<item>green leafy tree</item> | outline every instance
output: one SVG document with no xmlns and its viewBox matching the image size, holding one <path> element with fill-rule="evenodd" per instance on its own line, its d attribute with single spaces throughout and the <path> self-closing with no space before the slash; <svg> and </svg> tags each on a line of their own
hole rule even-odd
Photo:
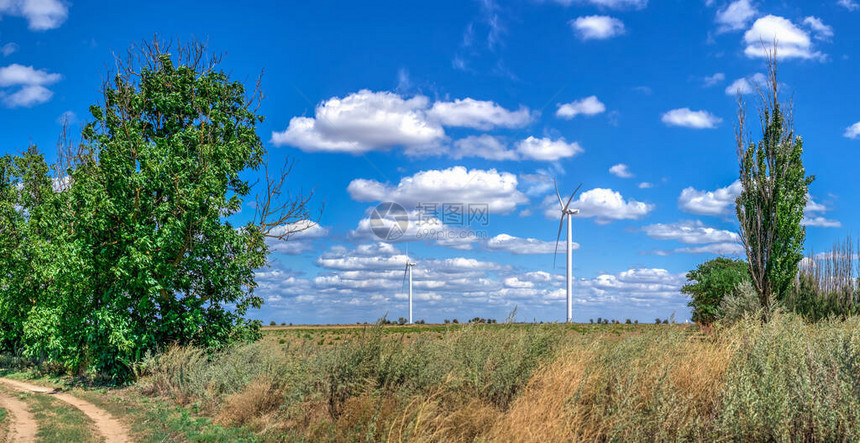
<svg viewBox="0 0 860 443">
<path fill-rule="evenodd" d="M 692 309 L 692 321 L 703 324 L 709 324 L 717 320 L 721 316 L 720 305 L 724 296 L 732 293 L 739 284 L 750 280 L 748 264 L 743 260 L 720 257 L 705 262 L 697 266 L 695 270 L 688 272 L 686 276 L 688 283 L 682 287 L 681 292 L 690 296 L 691 300 L 688 304 Z"/>
<path fill-rule="evenodd" d="M 793 125 L 793 114 L 791 106 L 780 103 L 777 75 L 777 55 L 775 46 L 769 56 L 769 80 L 766 89 L 760 91 L 761 100 L 760 111 L 762 138 L 757 143 L 749 140 L 745 127 L 745 115 L 743 103 L 739 100 L 738 120 L 736 137 L 740 169 L 740 179 L 743 189 L 736 202 L 737 217 L 753 283 L 759 295 L 765 321 L 775 301 L 786 295 L 798 272 L 798 264 L 802 258 L 805 230 L 801 223 L 807 199 L 808 189 L 814 178 L 806 175 L 802 159 L 803 143 L 800 137 L 795 135 Z"/>
<path fill-rule="evenodd" d="M 55 276 L 53 260 L 63 244 L 63 237 L 60 229 L 64 215 L 62 200 L 65 195 L 55 191 L 55 182 L 50 175 L 50 167 L 35 146 L 31 146 L 19 156 L 6 155 L 0 158 L 0 270 L 0 345 L 0 350 L 19 352 L 25 349 L 25 333 L 30 313 L 43 301 L 50 298 Z"/>
<path fill-rule="evenodd" d="M 270 176 L 262 143 L 256 132 L 259 89 L 250 92 L 219 69 L 219 57 L 208 57 L 202 45 L 194 43 L 170 50 L 170 46 L 155 42 L 135 47 L 113 77 L 104 84 L 102 105 L 90 107 L 93 120 L 84 127 L 81 143 L 61 148 L 56 177 L 34 147 L 18 157 L 0 158 L 0 263 L 5 271 L 0 278 L 0 348 L 18 350 L 32 359 L 61 363 L 71 371 L 86 369 L 121 380 L 130 375 L 131 366 L 145 354 L 175 343 L 214 347 L 259 337 L 259 322 L 246 320 L 245 314 L 263 302 L 255 293 L 255 270 L 266 265 L 270 239 L 285 240 L 293 233 L 313 226 L 307 206 L 310 196 L 280 198 L 290 164 L 277 176 Z M 264 177 L 263 192 L 257 196 L 255 217 L 237 226 L 231 220 L 252 197 L 247 171 L 261 170 Z"/>
</svg>

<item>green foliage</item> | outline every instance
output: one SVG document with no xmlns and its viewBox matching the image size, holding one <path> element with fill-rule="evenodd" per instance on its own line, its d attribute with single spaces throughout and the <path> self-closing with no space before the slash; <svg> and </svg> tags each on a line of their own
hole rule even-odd
<svg viewBox="0 0 860 443">
<path fill-rule="evenodd" d="M 691 300 L 688 305 L 692 308 L 692 320 L 699 323 L 710 324 L 721 316 L 720 305 L 724 296 L 731 293 L 739 285 L 750 280 L 747 262 L 742 260 L 719 257 L 700 264 L 696 269 L 688 272 L 686 276 L 688 283 L 682 287 L 681 292 L 690 296 Z"/>
<path fill-rule="evenodd" d="M 740 108 L 737 140 L 740 170 L 740 179 L 743 189 L 736 201 L 736 210 L 753 282 L 759 294 L 764 313 L 769 312 L 774 300 L 779 300 L 785 296 L 797 274 L 805 237 L 805 228 L 801 224 L 809 186 L 815 178 L 806 176 L 802 158 L 803 143 L 800 137 L 795 135 L 793 128 L 793 116 L 789 106 L 787 115 L 779 99 L 779 83 L 776 76 L 776 52 L 775 47 L 770 64 L 769 89 L 760 110 L 762 126 L 762 138 L 757 144 L 747 140 L 744 125 L 744 110 Z"/>
<path fill-rule="evenodd" d="M 829 252 L 821 254 L 810 254 L 803 262 L 798 277 L 791 288 L 783 298 L 782 303 L 785 307 L 802 315 L 809 321 L 818 321 L 832 317 L 844 318 L 855 315 L 860 315 L 860 290 L 856 273 L 860 272 L 860 261 L 856 252 L 860 244 L 855 245 L 849 236 L 844 241 L 835 243 Z"/>
<path fill-rule="evenodd" d="M 798 276 L 797 280 L 783 298 L 782 303 L 786 308 L 800 314 L 809 321 L 819 321 L 834 317 L 843 318 L 860 315 L 860 291 L 852 285 L 851 286 L 829 291 L 824 289 L 816 277 L 810 273 L 801 271 Z"/>
<path fill-rule="evenodd" d="M 725 295 L 719 305 L 720 311 L 719 319 L 731 324 L 739 321 L 749 315 L 753 315 L 757 313 L 762 309 L 758 295 L 750 280 L 746 279 Z"/>
<path fill-rule="evenodd" d="M 53 178 L 43 157 L 32 147 L 21 156 L 0 158 L 0 292 L 0 350 L 16 352 L 38 361 L 58 362 L 74 373 L 85 369 L 119 380 L 129 377 L 132 364 L 148 352 L 162 350 L 167 344 L 193 344 L 208 348 L 259 337 L 259 323 L 243 319 L 248 309 L 261 306 L 262 300 L 254 294 L 254 271 L 266 264 L 267 249 L 261 229 L 255 225 L 235 226 L 227 219 L 241 209 L 251 190 L 241 173 L 260 167 L 265 152 L 255 127 L 263 118 L 255 114 L 242 83 L 232 80 L 214 66 L 158 53 L 145 55 L 138 70 L 125 69 L 104 86 L 104 105 L 90 107 L 93 120 L 83 128 L 83 143 L 66 170 L 59 170 Z"/>
<path fill-rule="evenodd" d="M 732 333 L 744 339 L 736 341 L 742 346 L 736 351 L 726 376 L 717 428 L 723 438 L 734 441 L 857 441 L 860 437 L 860 324 L 857 317 L 844 322 L 830 321 L 806 325 L 801 318 L 793 315 L 785 316 L 776 314 L 768 325 L 762 325 L 758 319 L 751 318 L 736 326 Z"/>
</svg>

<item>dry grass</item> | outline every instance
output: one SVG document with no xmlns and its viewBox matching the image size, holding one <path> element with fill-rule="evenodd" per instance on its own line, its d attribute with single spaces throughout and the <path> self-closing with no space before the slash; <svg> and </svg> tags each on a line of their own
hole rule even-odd
<svg viewBox="0 0 860 443">
<path fill-rule="evenodd" d="M 489 439 L 497 441 L 544 441 L 551 442 L 570 441 L 573 435 L 568 418 L 570 413 L 569 406 L 570 394 L 578 391 L 586 373 L 593 359 L 593 353 L 586 349 L 577 348 L 566 352 L 557 360 L 541 368 L 532 379 L 523 393 L 514 403 L 509 411 L 494 425 L 489 434 Z"/>
<path fill-rule="evenodd" d="M 254 428 L 261 440 L 466 442 L 471 441 L 676 441 L 753 440 L 856 441 L 860 436 L 860 319 L 809 324 L 797 316 L 777 314 L 767 326 L 750 317 L 731 327 L 719 326 L 706 334 L 685 327 L 641 327 L 619 332 L 609 328 L 582 333 L 561 325 L 490 329 L 468 328 L 407 340 L 367 331 L 335 345 L 274 348 L 271 343 L 246 346 L 207 357 L 186 349 L 176 349 L 150 364 L 150 374 L 141 384 L 156 393 L 212 409 L 220 423 Z"/>
<path fill-rule="evenodd" d="M 283 390 L 279 387 L 277 382 L 267 377 L 261 377 L 250 382 L 242 391 L 226 396 L 223 404 L 217 414 L 216 421 L 220 424 L 239 426 L 249 425 L 256 429 L 269 429 L 273 411 L 277 411 L 283 402 L 284 394 Z"/>
<path fill-rule="evenodd" d="M 560 441 L 626 440 L 652 436 L 665 440 L 697 439 L 704 438 L 702 421 L 714 416 L 717 409 L 717 400 L 733 349 L 720 340 L 664 334 L 664 336 L 630 338 L 618 343 L 599 340 L 577 346 L 546 366 L 531 379 L 527 388 L 489 434 L 491 441 Z M 642 342 L 653 339 L 652 347 Z"/>
</svg>

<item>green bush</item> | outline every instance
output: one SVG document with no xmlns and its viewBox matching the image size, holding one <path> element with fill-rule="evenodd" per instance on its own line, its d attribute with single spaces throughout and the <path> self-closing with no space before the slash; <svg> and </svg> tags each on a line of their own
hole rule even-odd
<svg viewBox="0 0 860 443">
<path fill-rule="evenodd" d="M 729 293 L 725 295 L 720 303 L 720 311 L 719 319 L 731 323 L 735 323 L 748 315 L 752 315 L 760 311 L 762 307 L 756 290 L 753 286 L 751 281 L 743 281 Z"/>
<path fill-rule="evenodd" d="M 751 281 L 748 264 L 742 260 L 720 257 L 700 264 L 696 269 L 688 272 L 686 276 L 688 283 L 682 287 L 681 292 L 692 296 L 689 305 L 692 309 L 692 320 L 698 323 L 709 324 L 717 320 L 720 316 L 720 305 L 724 296 L 733 292 L 736 287 L 746 281 Z"/>
<path fill-rule="evenodd" d="M 738 339 L 739 346 L 726 377 L 717 429 L 719 434 L 730 440 L 743 441 L 860 441 L 860 319 L 854 318 L 844 322 L 824 321 L 817 324 L 807 324 L 799 317 L 792 315 L 774 315 L 771 321 L 764 326 L 757 318 L 749 318 L 739 323 L 732 332 Z"/>
</svg>

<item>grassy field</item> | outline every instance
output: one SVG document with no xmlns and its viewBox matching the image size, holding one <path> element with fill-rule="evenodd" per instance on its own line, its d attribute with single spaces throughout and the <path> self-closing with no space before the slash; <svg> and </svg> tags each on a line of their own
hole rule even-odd
<svg viewBox="0 0 860 443">
<path fill-rule="evenodd" d="M 703 332 L 694 325 L 529 325 L 525 324 L 301 327 L 266 327 L 261 341 L 208 354 L 193 348 L 174 348 L 139 365 L 139 382 L 123 389 L 75 387 L 69 391 L 124 420 L 136 441 L 492 441 L 858 441 L 860 437 L 860 318 L 809 324 L 792 315 L 779 315 L 766 326 L 752 320 Z M 70 412 L 59 410 L 45 420 L 56 424 L 47 430 L 72 441 L 82 428 L 73 426 Z M 35 402 L 35 409 L 46 415 L 47 405 Z"/>
<path fill-rule="evenodd" d="M 147 362 L 138 389 L 146 395 L 168 398 L 212 418 L 224 427 L 241 426 L 252 431 L 261 440 L 318 440 L 427 441 L 522 440 L 562 441 L 579 440 L 798 440 L 855 441 L 860 438 L 860 323 L 857 319 L 807 324 L 795 316 L 779 316 L 766 326 L 751 320 L 704 334 L 691 325 L 442 325 L 367 327 L 282 327 L 266 329 L 265 340 L 207 357 L 198 350 L 178 348 Z"/>
</svg>

